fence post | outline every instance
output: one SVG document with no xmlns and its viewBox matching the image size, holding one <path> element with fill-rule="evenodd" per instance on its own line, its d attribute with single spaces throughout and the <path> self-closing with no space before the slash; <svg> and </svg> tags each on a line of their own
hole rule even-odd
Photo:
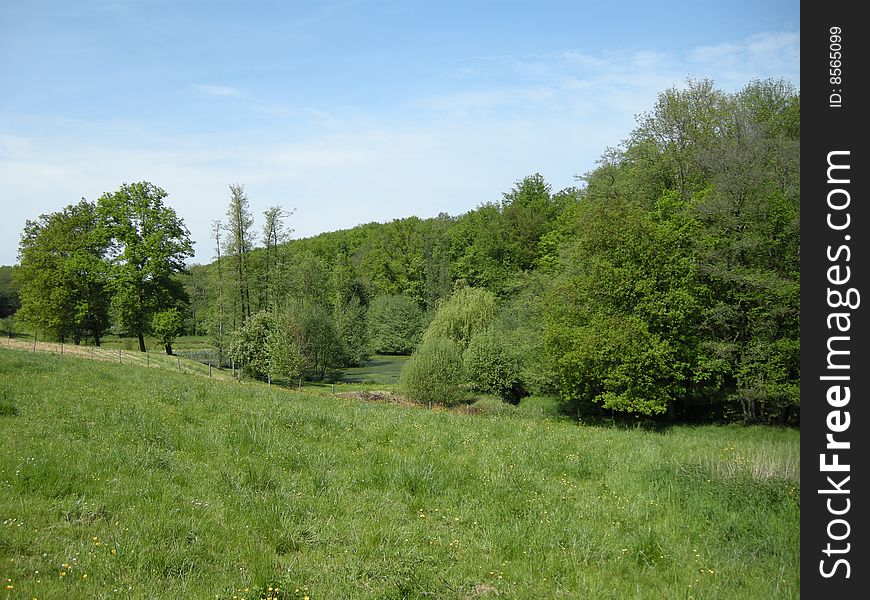
<svg viewBox="0 0 870 600">
<path fill-rule="evenodd" d="M 267 374 L 267 381 L 269 386 L 271 386 L 271 375 L 269 374 Z"/>
<path fill-rule="evenodd" d="M 177 357 L 177 369 L 179 373 L 181 371 L 180 364 L 180 357 Z"/>
<path fill-rule="evenodd" d="M 62 340 L 61 339 L 60 346 L 60 354 L 63 355 L 64 351 L 64 344 Z"/>
<path fill-rule="evenodd" d="M 298 384 L 297 391 L 301 391 L 301 387 L 302 379 L 301 376 L 298 381 Z"/>
<path fill-rule="evenodd" d="M 146 352 L 146 367 L 150 367 L 150 352 Z"/>
<path fill-rule="evenodd" d="M 211 360 L 209 360 L 208 365 L 208 371 L 209 377 L 212 377 L 212 367 Z"/>
<path fill-rule="evenodd" d="M 119 347 L 119 364 L 123 363 L 122 362 L 122 350 L 120 346 Z"/>
</svg>

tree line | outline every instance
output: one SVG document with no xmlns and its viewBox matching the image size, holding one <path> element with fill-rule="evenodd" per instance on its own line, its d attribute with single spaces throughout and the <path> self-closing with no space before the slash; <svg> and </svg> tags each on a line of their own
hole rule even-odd
<svg viewBox="0 0 870 600">
<path fill-rule="evenodd" d="M 191 243 L 180 219 L 161 202 L 166 193 L 150 184 L 127 185 L 91 204 L 84 201 L 26 225 L 16 275 L 22 318 L 60 339 L 98 341 L 111 328 L 139 337 L 153 332 L 169 343 L 179 331 L 209 336 L 218 355 L 236 360 L 251 374 L 279 378 L 328 378 L 337 369 L 360 363 L 373 353 L 413 354 L 401 378 L 407 393 L 421 401 L 453 402 L 466 390 L 496 395 L 512 403 L 529 394 L 558 396 L 568 412 L 796 424 L 799 405 L 799 171 L 800 101 L 796 89 L 781 81 L 754 81 L 736 93 L 722 92 L 708 80 L 689 81 L 685 87 L 665 90 L 626 140 L 605 152 L 598 164 L 572 188 L 554 192 L 538 173 L 520 180 L 496 202 L 488 202 L 458 217 L 406 218 L 291 241 L 290 212 L 275 206 L 264 212 L 259 239 L 244 187 L 231 185 L 226 216 L 213 224 L 214 261 L 184 269 Z"/>
</svg>

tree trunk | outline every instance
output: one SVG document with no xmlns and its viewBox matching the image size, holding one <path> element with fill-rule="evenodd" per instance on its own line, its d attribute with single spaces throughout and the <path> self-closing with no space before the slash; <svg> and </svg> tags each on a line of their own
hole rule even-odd
<svg viewBox="0 0 870 600">
<path fill-rule="evenodd" d="M 138 338 L 139 348 L 140 352 L 146 352 L 146 349 L 144 339 L 144 334 L 141 330 L 138 333 Z"/>
<path fill-rule="evenodd" d="M 166 343 L 165 346 L 165 350 L 168 356 L 173 354 L 171 343 Z"/>
</svg>

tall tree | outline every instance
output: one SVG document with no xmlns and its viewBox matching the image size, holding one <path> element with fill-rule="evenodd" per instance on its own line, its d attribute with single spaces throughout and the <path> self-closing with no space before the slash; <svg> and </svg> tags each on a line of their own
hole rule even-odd
<svg viewBox="0 0 870 600">
<path fill-rule="evenodd" d="M 98 346 L 108 324 L 108 300 L 106 266 L 103 256 L 107 243 L 104 232 L 100 229 L 94 205 L 82 199 L 78 204 L 65 207 L 62 211 L 45 215 L 34 221 L 28 220 L 21 240 L 19 253 L 20 265 L 15 272 L 15 280 L 20 287 L 21 308 L 19 317 L 63 342 L 71 338 L 77 343 L 89 335 Z"/>
<path fill-rule="evenodd" d="M 279 249 L 281 244 L 287 240 L 292 232 L 292 229 L 286 229 L 285 222 L 295 211 L 289 212 L 278 206 L 273 206 L 264 211 L 263 242 L 265 250 L 263 275 L 264 279 L 264 292 L 266 296 L 264 305 L 274 309 L 275 299 L 274 280 L 280 276 L 281 269 Z"/>
<path fill-rule="evenodd" d="M 249 206 L 249 202 L 242 185 L 236 184 L 230 184 L 230 202 L 227 212 L 227 222 L 226 226 L 228 234 L 227 245 L 228 254 L 233 256 L 241 321 L 241 325 L 251 314 L 250 289 L 248 277 L 248 271 L 250 255 L 253 245 L 253 240 L 251 231 L 254 221 Z"/>
<path fill-rule="evenodd" d="M 138 338 L 140 351 L 145 352 L 144 335 L 150 330 L 153 315 L 161 310 L 174 307 L 184 293 L 179 281 L 171 276 L 184 270 L 184 259 L 193 255 L 190 235 L 182 220 L 173 209 L 164 205 L 163 200 L 168 193 L 147 181 L 133 184 L 123 184 L 117 192 L 104 194 L 98 201 L 97 213 L 110 239 L 109 256 L 112 264 L 110 275 L 113 293 L 112 302 L 116 312 L 120 328 Z"/>
<path fill-rule="evenodd" d="M 223 363 L 226 346 L 224 338 L 224 330 L 225 302 L 223 277 L 221 255 L 221 249 L 222 245 L 221 234 L 223 230 L 223 225 L 219 219 L 212 222 L 212 234 L 215 244 L 215 266 L 217 281 L 217 308 L 216 323 L 213 319 L 210 323 L 209 328 L 212 339 L 217 351 L 219 364 Z"/>
</svg>

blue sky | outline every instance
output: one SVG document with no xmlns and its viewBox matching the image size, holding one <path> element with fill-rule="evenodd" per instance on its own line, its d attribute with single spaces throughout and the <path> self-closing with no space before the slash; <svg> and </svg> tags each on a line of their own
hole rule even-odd
<svg viewBox="0 0 870 600">
<path fill-rule="evenodd" d="M 350 0 L 343 2 L 194 2 L 151 0 L 64 1 L 1 0 L 0 19 L 0 264 L 14 264 L 24 221 L 87 197 L 90 201 L 126 182 L 148 180 L 169 192 L 168 202 L 183 217 L 196 243 L 196 262 L 211 261 L 210 222 L 224 217 L 231 183 L 244 184 L 259 226 L 264 208 L 275 205 L 297 210 L 291 220 L 295 237 L 412 215 L 462 214 L 483 202 L 498 200 L 520 178 L 539 171 L 556 190 L 575 184 L 574 176 L 589 171 L 606 147 L 618 144 L 633 129 L 635 115 L 651 108 L 658 92 L 692 78 L 710 77 L 723 89 L 735 91 L 754 78 L 784 78 L 799 87 L 799 1 L 665 2 L 527 2 Z"/>
</svg>

